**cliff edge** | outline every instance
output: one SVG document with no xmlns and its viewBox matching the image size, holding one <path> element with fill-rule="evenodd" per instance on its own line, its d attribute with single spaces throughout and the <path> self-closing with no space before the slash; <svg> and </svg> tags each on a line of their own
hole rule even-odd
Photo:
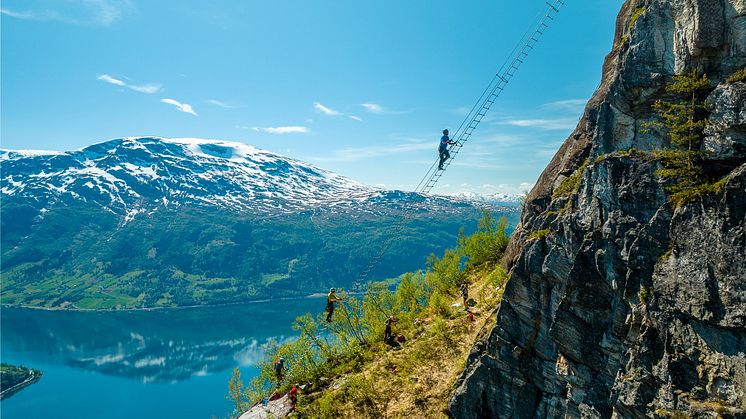
<svg viewBox="0 0 746 419">
<path fill-rule="evenodd" d="M 522 219 L 509 246 L 506 259 L 511 275 L 492 331 L 474 345 L 448 408 L 453 418 L 516 417 L 734 417 L 746 417 L 746 82 L 732 75 L 746 66 L 746 0 L 627 0 L 618 16 L 614 46 L 603 66 L 602 84 L 589 102 L 582 120 L 548 165 L 527 198 Z M 722 179 L 720 191 L 672 205 L 669 180 L 659 177 L 661 166 L 653 151 L 671 147 L 669 136 L 649 124 L 655 120 L 655 102 L 667 98 L 666 85 L 677 75 L 694 71 L 709 76 L 705 97 L 707 120 L 701 143 L 704 168 L 711 177 Z"/>
</svg>

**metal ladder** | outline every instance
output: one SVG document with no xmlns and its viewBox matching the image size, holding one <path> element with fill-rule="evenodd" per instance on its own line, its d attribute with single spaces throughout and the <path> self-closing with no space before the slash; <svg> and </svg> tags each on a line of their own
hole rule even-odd
<svg viewBox="0 0 746 419">
<path fill-rule="evenodd" d="M 556 17 L 566 0 L 546 1 L 546 8 L 539 16 L 533 30 L 529 30 L 519 42 L 494 77 L 453 135 L 454 143 L 448 147 L 450 158 L 445 161 L 442 170 L 438 169 L 440 158 L 438 157 L 415 189 L 414 193 L 429 194 L 479 125 L 492 106 L 500 96 L 517 71 L 524 62 Z M 361 273 L 357 281 L 358 285 L 365 281 L 386 253 L 393 241 L 404 228 L 413 215 L 412 211 L 408 211 L 393 228 L 392 234 L 382 243 L 380 251 L 374 255 L 370 262 Z"/>
</svg>

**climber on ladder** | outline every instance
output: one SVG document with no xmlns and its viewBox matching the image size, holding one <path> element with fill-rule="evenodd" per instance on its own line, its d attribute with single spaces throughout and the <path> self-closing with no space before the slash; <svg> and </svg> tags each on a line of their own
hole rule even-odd
<svg viewBox="0 0 746 419">
<path fill-rule="evenodd" d="M 335 291 L 336 293 L 336 288 L 331 288 L 329 293 L 327 296 L 327 304 L 326 308 L 327 314 L 326 320 L 328 323 L 332 322 L 332 318 L 334 310 L 334 303 L 342 300 L 336 296 Z"/>
<path fill-rule="evenodd" d="M 443 164 L 450 156 L 447 146 L 457 144 L 449 139 L 449 130 L 445 129 L 441 138 L 439 148 L 438 150 L 440 155 L 439 170 L 444 170 Z"/>
</svg>

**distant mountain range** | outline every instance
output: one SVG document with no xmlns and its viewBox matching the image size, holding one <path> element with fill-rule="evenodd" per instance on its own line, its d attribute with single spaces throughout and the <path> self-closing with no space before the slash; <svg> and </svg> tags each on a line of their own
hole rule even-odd
<svg viewBox="0 0 746 419">
<path fill-rule="evenodd" d="M 517 220 L 516 197 L 466 195 L 446 197 L 376 189 L 300 161 L 238 143 L 211 140 L 132 137 L 108 141 L 70 152 L 0 151 L 2 211 L 2 299 L 4 304 L 24 304 L 57 307 L 111 308 L 163 306 L 216 303 L 319 291 L 331 284 L 353 286 L 356 276 L 406 211 L 415 215 L 376 272 L 379 279 L 421 267 L 427 254 L 453 245 L 459 227 L 473 229 L 482 207 L 509 214 L 513 221 Z"/>
</svg>

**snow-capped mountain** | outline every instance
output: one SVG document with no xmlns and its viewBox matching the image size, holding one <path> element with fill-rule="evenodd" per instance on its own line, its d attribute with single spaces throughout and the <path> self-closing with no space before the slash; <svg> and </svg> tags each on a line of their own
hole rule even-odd
<svg viewBox="0 0 746 419">
<path fill-rule="evenodd" d="M 480 194 L 472 192 L 462 192 L 457 194 L 451 195 L 451 198 L 458 199 L 473 203 L 480 203 L 489 204 L 497 206 L 501 206 L 516 207 L 520 206 L 523 200 L 523 196 L 519 195 L 504 193 Z"/>
<path fill-rule="evenodd" d="M 328 209 L 358 203 L 383 204 L 388 206 L 423 202 L 457 205 L 462 199 L 453 200 L 443 197 L 433 198 L 404 192 L 379 190 L 306 163 L 240 143 L 223 141 L 186 138 L 128 137 L 95 144 L 76 151 L 54 152 L 30 150 L 0 151 L 0 164 L 2 168 L 1 193 L 6 197 L 27 197 L 42 206 L 63 202 L 77 201 L 100 206 L 115 213 L 131 218 L 137 214 L 159 208 L 186 205 L 214 206 L 257 212 L 290 212 L 318 208 Z"/>
<path fill-rule="evenodd" d="M 129 213 L 144 206 L 191 204 L 220 206 L 241 209 L 264 210 L 288 210 L 353 202 L 370 198 L 380 192 L 362 184 L 302 162 L 240 143 L 197 139 L 172 139 L 145 137 L 132 137 L 107 141 L 71 152 L 3 151 L 0 157 L 2 168 L 2 194 L 9 196 L 31 196 L 48 200 L 79 200 L 100 205 L 118 213 Z"/>
</svg>

